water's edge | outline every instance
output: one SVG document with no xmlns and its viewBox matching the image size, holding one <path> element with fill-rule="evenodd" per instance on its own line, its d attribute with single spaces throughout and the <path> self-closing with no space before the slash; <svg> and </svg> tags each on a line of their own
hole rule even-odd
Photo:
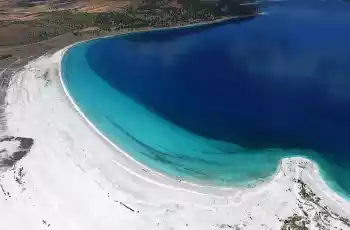
<svg viewBox="0 0 350 230">
<path fill-rule="evenodd" d="M 101 137 L 115 148 L 129 158 L 141 166 L 159 175 L 163 176 L 168 177 L 168 176 L 154 170 L 143 164 L 135 159 L 130 155 L 124 151 L 118 146 L 114 143 L 97 128 L 85 115 L 79 107 L 73 98 L 70 94 L 65 84 L 61 66 L 62 68 L 63 61 L 65 56 L 69 50 L 71 48 L 78 44 L 83 43 L 87 41 L 82 41 L 69 46 L 65 48 L 59 66 L 59 72 L 60 82 L 65 93 L 69 100 L 73 106 L 83 118 Z M 166 28 L 162 28 L 151 30 L 133 31 L 126 33 L 99 38 L 95 38 L 88 41 L 100 39 L 111 37 L 115 37 L 131 35 L 137 33 L 146 33 L 154 31 L 166 30 L 181 29 L 191 29 L 195 27 L 199 27 L 211 25 L 220 23 L 224 23 L 231 20 L 237 18 L 228 18 L 223 20 L 197 24 L 188 25 L 181 27 Z M 330 181 L 326 179 L 328 177 L 322 171 L 320 166 L 317 161 L 315 163 L 315 159 L 307 157 L 303 154 L 296 154 L 292 156 L 296 156 L 304 158 L 310 160 L 317 165 L 320 170 L 320 174 L 329 187 L 338 194 L 342 196 L 343 198 L 348 200 L 349 198 L 348 196 L 342 193 L 340 188 L 335 188 L 338 187 Z M 274 173 L 271 175 L 263 179 L 262 183 L 260 180 L 252 181 L 248 181 L 244 184 L 238 183 L 239 184 L 232 183 L 232 187 L 241 187 L 245 188 L 250 186 L 249 185 L 253 183 L 256 184 L 263 183 L 270 180 L 275 176 L 280 169 L 278 164 Z M 192 182 L 190 184 L 201 186 L 204 184 L 200 183 L 197 184 Z M 286 158 L 281 158 L 280 163 L 281 161 Z M 222 187 L 220 186 L 214 186 L 217 187 Z"/>
</svg>

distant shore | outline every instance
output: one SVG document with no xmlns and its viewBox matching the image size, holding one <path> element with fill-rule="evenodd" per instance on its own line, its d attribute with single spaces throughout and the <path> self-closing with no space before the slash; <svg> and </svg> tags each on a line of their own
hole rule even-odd
<svg viewBox="0 0 350 230">
<path fill-rule="evenodd" d="M 176 25 L 172 27 L 142 27 L 135 29 L 122 29 L 122 30 L 107 32 L 109 31 L 102 31 L 98 34 L 94 33 L 94 29 L 89 30 L 89 28 L 81 30 L 78 36 L 72 33 L 68 33 L 57 36 L 50 39 L 30 44 L 16 46 L 4 47 L 0 47 L 0 55 L 8 58 L 3 58 L 0 62 L 0 69 L 6 68 L 10 65 L 12 65 L 12 68 L 18 68 L 24 65 L 30 61 L 46 53 L 53 53 L 73 43 L 88 41 L 88 40 L 125 34 L 136 32 L 143 32 L 151 30 L 161 30 L 168 29 L 183 28 L 197 26 L 212 26 L 216 24 L 228 23 L 231 21 L 239 19 L 245 19 L 252 18 L 263 13 L 258 13 L 256 14 L 240 16 L 224 17 L 218 19 L 196 23 L 184 24 Z M 16 59 L 20 59 L 19 61 L 15 63 Z"/>
</svg>

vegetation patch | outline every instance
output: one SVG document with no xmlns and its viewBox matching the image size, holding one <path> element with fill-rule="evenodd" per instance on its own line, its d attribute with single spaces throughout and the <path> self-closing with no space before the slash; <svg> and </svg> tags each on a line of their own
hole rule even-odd
<svg viewBox="0 0 350 230">
<path fill-rule="evenodd" d="M 350 227 L 350 219 L 343 217 L 336 213 L 329 210 L 327 206 L 323 204 L 321 198 L 316 195 L 302 180 L 298 179 L 299 180 L 294 180 L 294 183 L 297 183 L 299 188 L 300 188 L 299 193 L 300 199 L 297 199 L 299 208 L 302 214 L 294 214 L 284 220 L 280 220 L 283 224 L 280 230 L 307 230 L 311 228 L 310 226 L 312 225 L 318 229 L 325 230 L 334 229 L 333 225 L 334 221 L 339 223 L 341 225 L 348 227 Z"/>
<path fill-rule="evenodd" d="M 231 1 L 225 0 L 219 0 L 214 3 L 208 3 L 198 0 L 179 0 L 176 7 L 168 4 L 166 0 L 147 0 L 139 2 L 137 8 L 130 6 L 123 8 L 119 8 L 112 12 L 81 12 L 77 9 L 69 10 L 58 10 L 36 13 L 35 19 L 28 20 L 0 21 L 0 46 L 8 46 L 21 45 L 39 42 L 67 33 L 71 33 L 76 36 L 80 36 L 81 32 L 89 28 L 95 28 L 95 35 L 99 35 L 100 32 L 118 32 L 125 29 L 130 30 L 142 28 L 154 28 L 178 26 L 215 20 L 241 15 L 249 16 L 254 16 L 258 11 L 257 7 L 250 5 L 240 5 L 240 0 Z"/>
<path fill-rule="evenodd" d="M 4 60 L 8 58 L 12 57 L 12 54 L 3 54 L 5 55 L 0 55 L 0 60 Z"/>
</svg>

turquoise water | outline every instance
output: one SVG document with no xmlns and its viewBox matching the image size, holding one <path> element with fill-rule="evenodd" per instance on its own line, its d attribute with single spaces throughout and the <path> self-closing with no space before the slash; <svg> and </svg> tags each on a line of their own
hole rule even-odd
<svg viewBox="0 0 350 230">
<path fill-rule="evenodd" d="M 70 94 L 82 111 L 102 133 L 137 160 L 154 169 L 168 175 L 199 183 L 219 185 L 245 185 L 273 175 L 281 158 L 292 156 L 305 156 L 314 160 L 321 166 L 322 174 L 329 184 L 344 196 L 350 196 L 350 119 L 350 80 L 350 6 L 343 2 L 329 1 L 293 1 L 270 4 L 264 3 L 263 7 L 269 14 L 245 21 L 227 23 L 215 26 L 145 32 L 95 40 L 76 45 L 65 54 L 62 67 L 63 79 Z"/>
</svg>

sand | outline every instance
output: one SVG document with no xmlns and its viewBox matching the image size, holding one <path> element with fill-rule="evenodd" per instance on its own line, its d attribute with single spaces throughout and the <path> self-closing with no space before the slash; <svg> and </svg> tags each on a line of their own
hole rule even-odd
<svg viewBox="0 0 350 230">
<path fill-rule="evenodd" d="M 151 170 L 135 161 L 125 153 L 108 143 L 81 115 L 66 93 L 62 85 L 59 72 L 62 56 L 66 48 L 51 55 L 43 56 L 31 62 L 15 74 L 7 93 L 7 105 L 5 109 L 7 125 L 7 131 L 2 134 L 34 138 L 34 144 L 29 153 L 14 166 L 1 174 L 0 185 L 3 192 L 0 192 L 1 229 L 36 229 L 66 229 L 98 230 L 123 229 L 213 229 L 217 228 L 228 229 L 281 229 L 287 218 L 297 215 L 309 221 L 307 225 L 310 229 L 321 229 L 316 224 L 324 224 L 330 229 L 350 229 L 350 225 L 346 225 L 346 218 L 350 218 L 350 203 L 331 190 L 320 176 L 318 168 L 313 162 L 302 158 L 283 159 L 277 173 L 272 179 L 252 188 L 220 188 L 190 184 L 167 177 Z M 301 196 L 301 184 L 299 179 L 321 199 L 318 203 Z M 21 184 L 15 179 L 20 169 L 22 173 Z"/>
</svg>

